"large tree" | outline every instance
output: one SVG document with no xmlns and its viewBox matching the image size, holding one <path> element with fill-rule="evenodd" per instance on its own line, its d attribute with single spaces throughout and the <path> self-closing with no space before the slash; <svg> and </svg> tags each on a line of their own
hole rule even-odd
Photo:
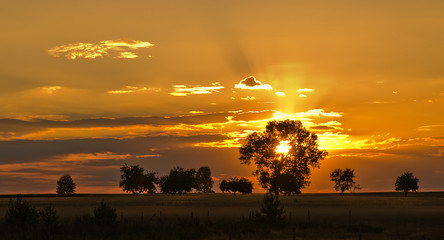
<svg viewBox="0 0 444 240">
<path fill-rule="evenodd" d="M 245 143 L 240 149 L 240 160 L 242 164 L 249 164 L 254 163 L 257 168 L 253 173 L 258 179 L 262 187 L 270 192 L 277 194 L 281 193 L 285 195 L 299 194 L 301 189 L 309 184 L 309 178 L 311 174 L 312 168 L 319 167 L 319 161 L 323 159 L 327 156 L 327 152 L 318 148 L 318 139 L 317 135 L 305 129 L 300 121 L 290 120 L 282 121 L 269 121 L 264 132 L 254 132 L 248 135 Z"/>
<path fill-rule="evenodd" d="M 336 169 L 331 173 L 330 174 L 330 179 L 335 183 L 334 187 L 336 191 L 341 191 L 341 195 L 343 195 L 344 191 L 352 190 L 352 188 L 359 188 L 356 184 L 354 180 L 355 176 L 354 174 L 354 170 L 350 169 L 351 168 L 347 168 L 344 170 L 340 169 Z"/>
<path fill-rule="evenodd" d="M 123 191 L 130 192 L 135 196 L 136 196 L 144 192 L 154 193 L 156 190 L 155 184 L 157 184 L 159 179 L 156 176 L 157 173 L 148 171 L 145 172 L 144 168 L 137 165 L 129 166 L 125 164 L 120 168 L 121 174 L 122 172 L 120 184 L 119 186 L 123 188 Z"/>
<path fill-rule="evenodd" d="M 213 184 L 214 182 L 211 176 L 211 172 L 210 168 L 206 166 L 201 166 L 197 171 L 194 178 L 194 187 L 197 191 L 207 193 L 211 193 L 212 191 Z"/>
<path fill-rule="evenodd" d="M 68 174 L 61 176 L 59 180 L 57 182 L 57 188 L 56 193 L 61 194 L 71 194 L 75 193 L 76 185 L 73 180 L 69 174 Z"/>
<path fill-rule="evenodd" d="M 402 191 L 404 192 L 404 196 L 407 197 L 408 190 L 409 191 L 411 191 L 416 192 L 419 188 L 418 182 L 419 180 L 418 178 L 414 177 L 412 173 L 410 172 L 404 172 L 403 174 L 397 177 L 395 184 L 395 190 L 398 191 Z"/>
<path fill-rule="evenodd" d="M 159 185 L 162 193 L 176 194 L 177 193 L 180 197 L 184 193 L 190 192 L 193 186 L 195 173 L 196 173 L 195 169 L 185 169 L 181 167 L 177 166 L 176 168 L 171 169 L 169 175 L 161 177 Z"/>
</svg>

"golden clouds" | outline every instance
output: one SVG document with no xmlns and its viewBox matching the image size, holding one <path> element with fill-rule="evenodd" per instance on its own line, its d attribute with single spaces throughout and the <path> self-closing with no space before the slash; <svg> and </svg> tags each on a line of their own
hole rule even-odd
<svg viewBox="0 0 444 240">
<path fill-rule="evenodd" d="M 275 92 L 276 95 L 282 97 L 286 95 L 284 92 Z"/>
<path fill-rule="evenodd" d="M 42 87 L 40 88 L 43 93 L 48 94 L 53 94 L 63 88 L 60 86 L 49 86 L 47 87 Z"/>
<path fill-rule="evenodd" d="M 51 56 L 58 57 L 65 57 L 73 60 L 78 58 L 93 59 L 99 58 L 103 57 L 108 56 L 112 58 L 122 58 L 131 59 L 139 57 L 136 51 L 142 49 L 150 48 L 155 45 L 150 43 L 136 40 L 129 40 L 117 39 L 115 40 L 105 40 L 98 43 L 86 43 L 80 42 L 64 45 L 54 47 L 48 50 L 48 52 Z"/>
<path fill-rule="evenodd" d="M 175 96 L 185 96 L 197 94 L 211 94 L 216 92 L 220 92 L 217 90 L 225 88 L 221 86 L 219 82 L 215 82 L 217 83 L 212 83 L 212 86 L 205 87 L 203 86 L 197 86 L 177 85 L 173 85 L 174 92 L 171 92 L 170 95 Z"/>
<path fill-rule="evenodd" d="M 159 88 L 154 88 L 140 87 L 130 86 L 126 86 L 125 88 L 118 90 L 113 90 L 107 91 L 107 93 L 112 94 L 123 94 L 132 93 L 148 91 L 160 92 L 162 90 Z"/>
<path fill-rule="evenodd" d="M 272 90 L 272 86 L 268 84 L 264 84 L 256 79 L 253 75 L 242 80 L 237 84 L 235 84 L 235 88 L 241 89 L 260 90 L 258 89 L 267 90 Z"/>
</svg>

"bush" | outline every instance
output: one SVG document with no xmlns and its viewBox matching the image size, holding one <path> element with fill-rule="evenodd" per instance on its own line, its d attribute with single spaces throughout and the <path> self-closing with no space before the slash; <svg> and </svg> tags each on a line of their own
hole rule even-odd
<svg viewBox="0 0 444 240">
<path fill-rule="evenodd" d="M 59 222 L 59 218 L 56 211 L 53 206 L 50 205 L 45 207 L 44 206 L 43 210 L 39 211 L 40 221 L 45 227 L 51 228 L 55 228 L 58 226 Z"/>
<path fill-rule="evenodd" d="M 274 195 L 270 193 L 267 193 L 264 198 L 261 207 L 260 212 L 257 211 L 255 216 L 257 221 L 267 223 L 271 225 L 278 225 L 283 223 L 283 217 L 284 211 L 282 207 L 280 206 L 280 202 L 277 195 Z"/>
<path fill-rule="evenodd" d="M 8 208 L 5 215 L 5 220 L 6 224 L 12 226 L 25 227 L 34 226 L 38 221 L 38 213 L 36 209 L 30 205 L 27 201 L 23 200 L 21 196 L 18 196 L 14 202 L 11 198 L 9 202 Z"/>
<path fill-rule="evenodd" d="M 113 224 L 116 220 L 117 216 L 116 211 L 116 209 L 111 207 L 110 205 L 104 202 L 104 200 L 102 200 L 100 204 L 97 208 L 94 209 L 94 213 L 95 221 L 100 225 L 108 225 Z"/>
</svg>

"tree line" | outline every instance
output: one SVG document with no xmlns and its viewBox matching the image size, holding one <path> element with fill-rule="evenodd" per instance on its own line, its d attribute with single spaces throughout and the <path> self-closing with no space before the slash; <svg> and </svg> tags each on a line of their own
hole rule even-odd
<svg viewBox="0 0 444 240">
<path fill-rule="evenodd" d="M 281 121 L 270 121 L 263 132 L 254 132 L 248 135 L 245 142 L 239 150 L 241 164 L 255 164 L 257 168 L 253 172 L 262 188 L 275 195 L 281 194 L 286 195 L 300 194 L 302 189 L 310 184 L 310 176 L 313 169 L 320 167 L 320 161 L 326 158 L 328 154 L 326 150 L 319 149 L 317 135 L 303 127 L 301 121 L 287 120 Z M 181 195 L 194 189 L 198 192 L 211 193 L 214 181 L 211 176 L 210 167 L 204 166 L 197 170 L 178 167 L 171 169 L 169 175 L 158 177 L 156 172 L 146 171 L 138 165 L 130 166 L 124 164 L 120 169 L 122 174 L 120 184 L 124 191 L 130 192 L 135 196 L 145 192 L 150 193 L 156 192 L 158 186 L 161 193 L 176 194 Z M 339 168 L 330 173 L 330 180 L 334 182 L 334 189 L 342 194 L 346 191 L 359 190 L 360 186 L 354 181 L 354 170 L 349 168 L 343 169 Z M 253 188 L 251 183 L 248 179 L 235 177 L 221 182 L 219 186 L 222 192 L 230 192 L 251 193 Z M 409 191 L 415 191 L 419 190 L 418 181 L 411 172 L 406 172 L 396 178 L 395 185 L 395 191 L 403 191 L 406 197 Z M 62 194 L 70 194 L 74 192 L 76 186 L 69 175 L 63 175 L 58 182 L 57 193 Z"/>
</svg>

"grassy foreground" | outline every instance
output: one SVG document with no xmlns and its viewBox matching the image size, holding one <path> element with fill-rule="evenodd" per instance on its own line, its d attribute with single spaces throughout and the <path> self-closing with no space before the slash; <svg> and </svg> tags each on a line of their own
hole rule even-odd
<svg viewBox="0 0 444 240">
<path fill-rule="evenodd" d="M 281 196 L 280 200 L 285 212 L 285 223 L 279 226 L 270 226 L 255 222 L 253 213 L 260 209 L 263 194 L 238 195 L 224 194 L 189 194 L 181 196 L 158 194 L 146 195 L 135 197 L 128 195 L 79 195 L 71 197 L 62 197 L 54 195 L 22 195 L 23 199 L 40 209 L 50 204 L 55 207 L 60 218 L 60 230 L 45 238 L 52 239 L 294 239 L 345 239 L 444 239 L 444 192 L 435 193 L 410 193 L 406 199 L 402 193 L 365 193 L 340 195 L 334 194 L 305 194 L 289 197 Z M 117 210 L 117 223 L 111 227 L 93 226 L 86 216 L 92 214 L 95 207 L 103 200 Z M 11 196 L 0 196 L 0 217 L 4 216 Z M 8 230 L 3 225 L 1 234 Z"/>
</svg>

